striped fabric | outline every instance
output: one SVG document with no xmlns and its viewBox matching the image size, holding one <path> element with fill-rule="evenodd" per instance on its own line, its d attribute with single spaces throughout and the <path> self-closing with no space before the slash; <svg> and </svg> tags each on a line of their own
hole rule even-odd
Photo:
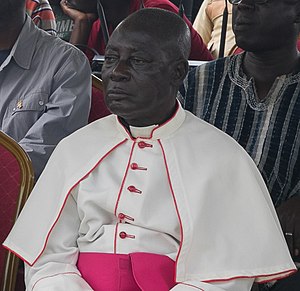
<svg viewBox="0 0 300 291">
<path fill-rule="evenodd" d="M 49 0 L 26 0 L 26 11 L 31 18 L 32 18 L 34 23 L 40 28 L 53 35 L 56 35 L 56 26 L 55 17 L 51 7 L 48 1 Z"/>
<path fill-rule="evenodd" d="M 185 108 L 230 135 L 242 145 L 254 160 L 266 182 L 272 197 L 275 207 L 293 195 L 300 195 L 300 73 L 281 76 L 276 79 L 268 95 L 262 102 L 257 100 L 253 78 L 248 81 L 241 67 L 242 60 L 244 53 L 204 64 L 191 71 L 185 81 L 184 85 L 181 89 L 179 97 Z"/>
</svg>

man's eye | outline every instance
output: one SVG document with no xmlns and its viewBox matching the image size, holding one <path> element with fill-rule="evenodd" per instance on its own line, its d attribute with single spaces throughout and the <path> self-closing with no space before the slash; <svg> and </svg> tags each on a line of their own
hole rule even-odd
<svg viewBox="0 0 300 291">
<path fill-rule="evenodd" d="M 149 62 L 144 59 L 136 58 L 132 58 L 131 60 L 132 64 L 139 65 L 143 65 Z"/>
<path fill-rule="evenodd" d="M 110 64 L 115 62 L 115 60 L 116 62 L 118 58 L 115 56 L 105 56 L 104 59 L 105 63 Z"/>
</svg>

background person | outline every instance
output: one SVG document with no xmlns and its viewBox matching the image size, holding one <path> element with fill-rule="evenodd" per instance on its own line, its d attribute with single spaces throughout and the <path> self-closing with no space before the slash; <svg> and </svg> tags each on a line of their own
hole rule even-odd
<svg viewBox="0 0 300 291">
<path fill-rule="evenodd" d="M 56 35 L 56 23 L 54 14 L 48 0 L 26 0 L 26 11 L 28 15 L 32 18 L 34 23 L 40 28 L 53 35 Z"/>
<path fill-rule="evenodd" d="M 61 139 L 87 123 L 90 108 L 91 74 L 89 63 L 85 55 L 73 46 L 37 28 L 25 12 L 25 0 L 0 0 L 0 12 L 2 16 L 0 22 L 0 129 L 16 140 L 29 155 L 33 163 L 36 178 L 38 178 L 54 148 Z"/>
<path fill-rule="evenodd" d="M 185 83 L 185 87 L 181 92 L 185 108 L 222 130 L 238 141 L 250 155 L 258 167 L 267 185 L 281 222 L 291 254 L 296 262 L 300 261 L 300 154 L 300 59 L 299 53 L 297 49 L 297 41 L 299 33 L 300 13 L 299 1 L 279 0 L 270 1 L 250 0 L 242 0 L 240 4 L 233 6 L 233 28 L 236 38 L 237 45 L 246 51 L 241 54 L 221 59 L 202 65 L 189 73 Z M 274 285 L 272 290 L 293 291 L 299 290 L 300 282 L 299 272 L 293 276 Z"/>
<path fill-rule="evenodd" d="M 85 45 L 96 50 L 100 54 L 104 55 L 105 44 L 101 30 L 101 25 L 95 10 L 93 14 L 82 2 L 83 0 L 70 1 L 62 0 L 61 2 L 61 6 L 65 14 L 69 15 L 74 21 L 74 25 L 70 41 L 71 43 Z M 145 8 L 155 7 L 178 13 L 178 8 L 171 2 L 167 0 L 143 0 L 145 1 L 135 0 L 100 0 L 104 10 L 110 34 L 122 20 L 132 13 L 140 9 L 142 2 Z M 184 18 L 190 29 L 192 38 L 192 49 L 189 58 L 193 60 L 212 60 L 212 57 L 199 35 L 192 27 L 192 25 L 186 17 Z M 77 6 L 83 6 L 81 11 L 73 8 Z M 86 13 L 82 11 L 88 11 Z"/>
<path fill-rule="evenodd" d="M 195 20 L 193 24 L 193 28 L 200 34 L 204 42 L 215 59 L 219 57 L 222 27 L 223 15 L 225 7 L 225 0 L 204 0 L 200 8 Z M 237 47 L 235 41 L 235 37 L 232 28 L 232 7 L 231 3 L 227 3 L 228 7 L 228 18 L 227 22 L 225 43 L 224 52 L 224 56 L 232 55 Z"/>
</svg>

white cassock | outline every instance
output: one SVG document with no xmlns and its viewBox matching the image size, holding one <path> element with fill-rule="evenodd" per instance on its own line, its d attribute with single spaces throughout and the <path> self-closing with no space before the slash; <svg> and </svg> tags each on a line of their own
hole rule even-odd
<svg viewBox="0 0 300 291">
<path fill-rule="evenodd" d="M 176 286 L 171 290 L 198 290 L 213 291 L 222 290 L 239 291 L 250 290 L 252 283 L 268 281 L 284 277 L 296 270 L 291 259 L 269 194 L 260 174 L 252 160 L 238 143 L 224 133 L 182 109 L 179 105 L 175 115 L 163 125 L 144 128 L 130 128 L 131 134 L 114 115 L 101 119 L 79 130 L 65 139 L 58 145 L 28 200 L 17 222 L 3 245 L 14 252 L 27 263 L 26 278 L 28 290 L 45 290 L 91 290 L 76 267 L 78 253 L 110 253 L 125 254 L 137 252 L 146 252 L 166 255 L 176 262 Z"/>
</svg>

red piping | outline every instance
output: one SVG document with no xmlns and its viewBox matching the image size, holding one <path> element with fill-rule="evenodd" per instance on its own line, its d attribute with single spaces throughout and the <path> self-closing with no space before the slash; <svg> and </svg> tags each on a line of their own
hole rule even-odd
<svg viewBox="0 0 300 291">
<path fill-rule="evenodd" d="M 203 280 L 203 282 L 208 283 L 224 281 L 229 281 L 239 279 L 254 278 L 265 277 L 269 277 L 283 274 L 283 276 L 277 277 L 271 279 L 258 282 L 256 283 L 264 283 L 269 282 L 275 280 L 279 280 L 289 276 L 298 271 L 294 269 L 290 269 L 290 270 L 280 272 L 271 274 L 261 274 L 253 276 L 241 276 L 233 277 L 225 279 L 217 279 L 207 280 Z"/>
<path fill-rule="evenodd" d="M 283 274 L 282 276 L 270 279 L 271 280 L 266 280 L 258 282 L 256 283 L 260 283 L 260 284 L 269 282 L 275 280 L 280 280 L 284 278 L 288 277 L 293 274 L 297 272 L 297 270 L 293 269 L 289 269 L 291 270 L 288 270 L 284 272 L 275 273 L 274 275 L 278 275 Z M 272 275 L 272 274 L 270 275 L 263 275 L 267 277 L 273 276 Z"/>
<path fill-rule="evenodd" d="M 233 277 L 225 279 L 204 280 L 201 282 L 207 283 L 231 281 L 232 280 L 241 279 L 254 278 L 275 276 L 278 275 L 283 274 L 283 276 L 273 278 L 269 280 L 265 280 L 257 282 L 255 282 L 261 284 L 276 280 L 280 280 L 284 278 L 288 277 L 297 272 L 297 270 L 293 269 L 291 269 L 289 270 L 277 273 L 264 275 L 259 274 L 254 276 L 241 276 Z M 21 259 L 29 265 L 32 266 L 34 263 L 32 265 L 21 256 L 9 248 L 3 245 L 3 247 L 11 252 Z M 193 286 L 182 282 L 177 282 L 177 283 L 186 285 Z M 117 231 L 116 230 L 115 237 L 117 233 Z M 177 257 L 176 259 L 176 265 L 177 263 Z"/>
<path fill-rule="evenodd" d="M 175 196 L 171 181 L 171 180 L 167 163 L 166 158 L 166 156 L 161 142 L 159 138 L 158 141 L 158 142 L 162 150 L 163 156 L 164 161 L 167 173 L 168 180 L 169 184 L 176 210 L 180 225 L 180 235 L 181 237 L 179 249 L 176 257 L 175 264 L 175 274 L 174 272 L 175 282 L 176 282 L 177 265 L 179 256 L 182 248 L 184 238 L 183 237 L 183 228 L 182 223 L 179 212 Z"/>
<path fill-rule="evenodd" d="M 198 290 L 205 291 L 205 290 L 199 287 L 189 284 L 181 282 L 179 284 L 185 285 L 191 287 L 198 289 Z"/>
<path fill-rule="evenodd" d="M 173 188 L 171 182 L 168 166 L 167 164 L 165 152 L 161 142 L 158 138 L 158 142 L 162 150 L 165 166 L 166 167 L 167 175 L 170 187 L 174 202 L 180 225 L 180 231 L 181 237 L 179 249 L 176 257 L 175 264 L 175 275 L 174 273 L 175 278 L 175 282 L 176 282 L 176 278 L 178 258 L 180 254 L 182 248 L 183 240 L 183 229 L 182 222 L 180 217 L 178 208 Z M 273 278 L 269 280 L 265 280 L 257 283 L 264 283 L 278 279 L 278 280 L 287 277 L 297 271 L 297 270 L 292 269 L 290 270 L 281 272 L 267 275 L 247 276 L 239 276 L 226 279 L 205 280 L 202 281 L 208 283 L 212 282 L 227 281 L 228 281 L 236 279 L 248 278 L 267 277 L 274 276 L 282 274 L 285 274 L 282 276 L 277 278 Z M 182 284 L 188 285 L 189 284 L 181 283 Z"/>
<path fill-rule="evenodd" d="M 50 278 L 63 274 L 73 274 L 78 276 L 81 277 L 80 275 L 75 272 L 62 272 L 64 273 L 59 273 L 49 276 L 48 276 L 41 278 L 35 282 L 31 290 L 33 290 L 35 287 L 37 283 L 46 278 Z"/>
<path fill-rule="evenodd" d="M 4 245 L 1 246 L 3 247 L 8 250 L 8 251 L 12 253 L 22 260 L 23 261 L 27 263 L 28 265 L 32 266 L 33 264 L 32 265 L 25 259 L 17 253 L 8 247 Z"/>
<path fill-rule="evenodd" d="M 82 177 L 79 181 L 74 184 L 68 192 L 62 206 L 56 219 L 50 229 L 48 233 L 42 250 L 32 264 L 31 264 L 26 260 L 16 253 L 9 248 L 6 247 L 6 250 L 7 249 L 16 255 L 28 264 L 28 265 L 33 266 L 35 263 L 39 258 L 41 256 L 45 249 L 50 235 L 60 216 L 63 210 L 67 200 L 72 190 L 84 179 L 100 164 L 105 157 L 106 157 L 114 150 L 119 146 L 127 141 L 128 140 L 127 138 L 122 141 L 109 150 L 95 165 L 89 172 Z"/>
<path fill-rule="evenodd" d="M 130 164 L 134 148 L 136 143 L 133 143 L 130 154 L 128 161 L 126 170 L 122 181 L 120 189 L 118 195 L 114 211 L 115 216 L 117 216 L 117 210 L 119 202 L 121 195 L 121 193 L 123 189 L 126 177 L 127 177 L 128 171 L 130 167 Z"/>
<path fill-rule="evenodd" d="M 114 242 L 114 254 L 116 254 L 117 243 L 117 239 L 118 227 L 119 223 L 116 223 L 115 229 Z"/>
</svg>

